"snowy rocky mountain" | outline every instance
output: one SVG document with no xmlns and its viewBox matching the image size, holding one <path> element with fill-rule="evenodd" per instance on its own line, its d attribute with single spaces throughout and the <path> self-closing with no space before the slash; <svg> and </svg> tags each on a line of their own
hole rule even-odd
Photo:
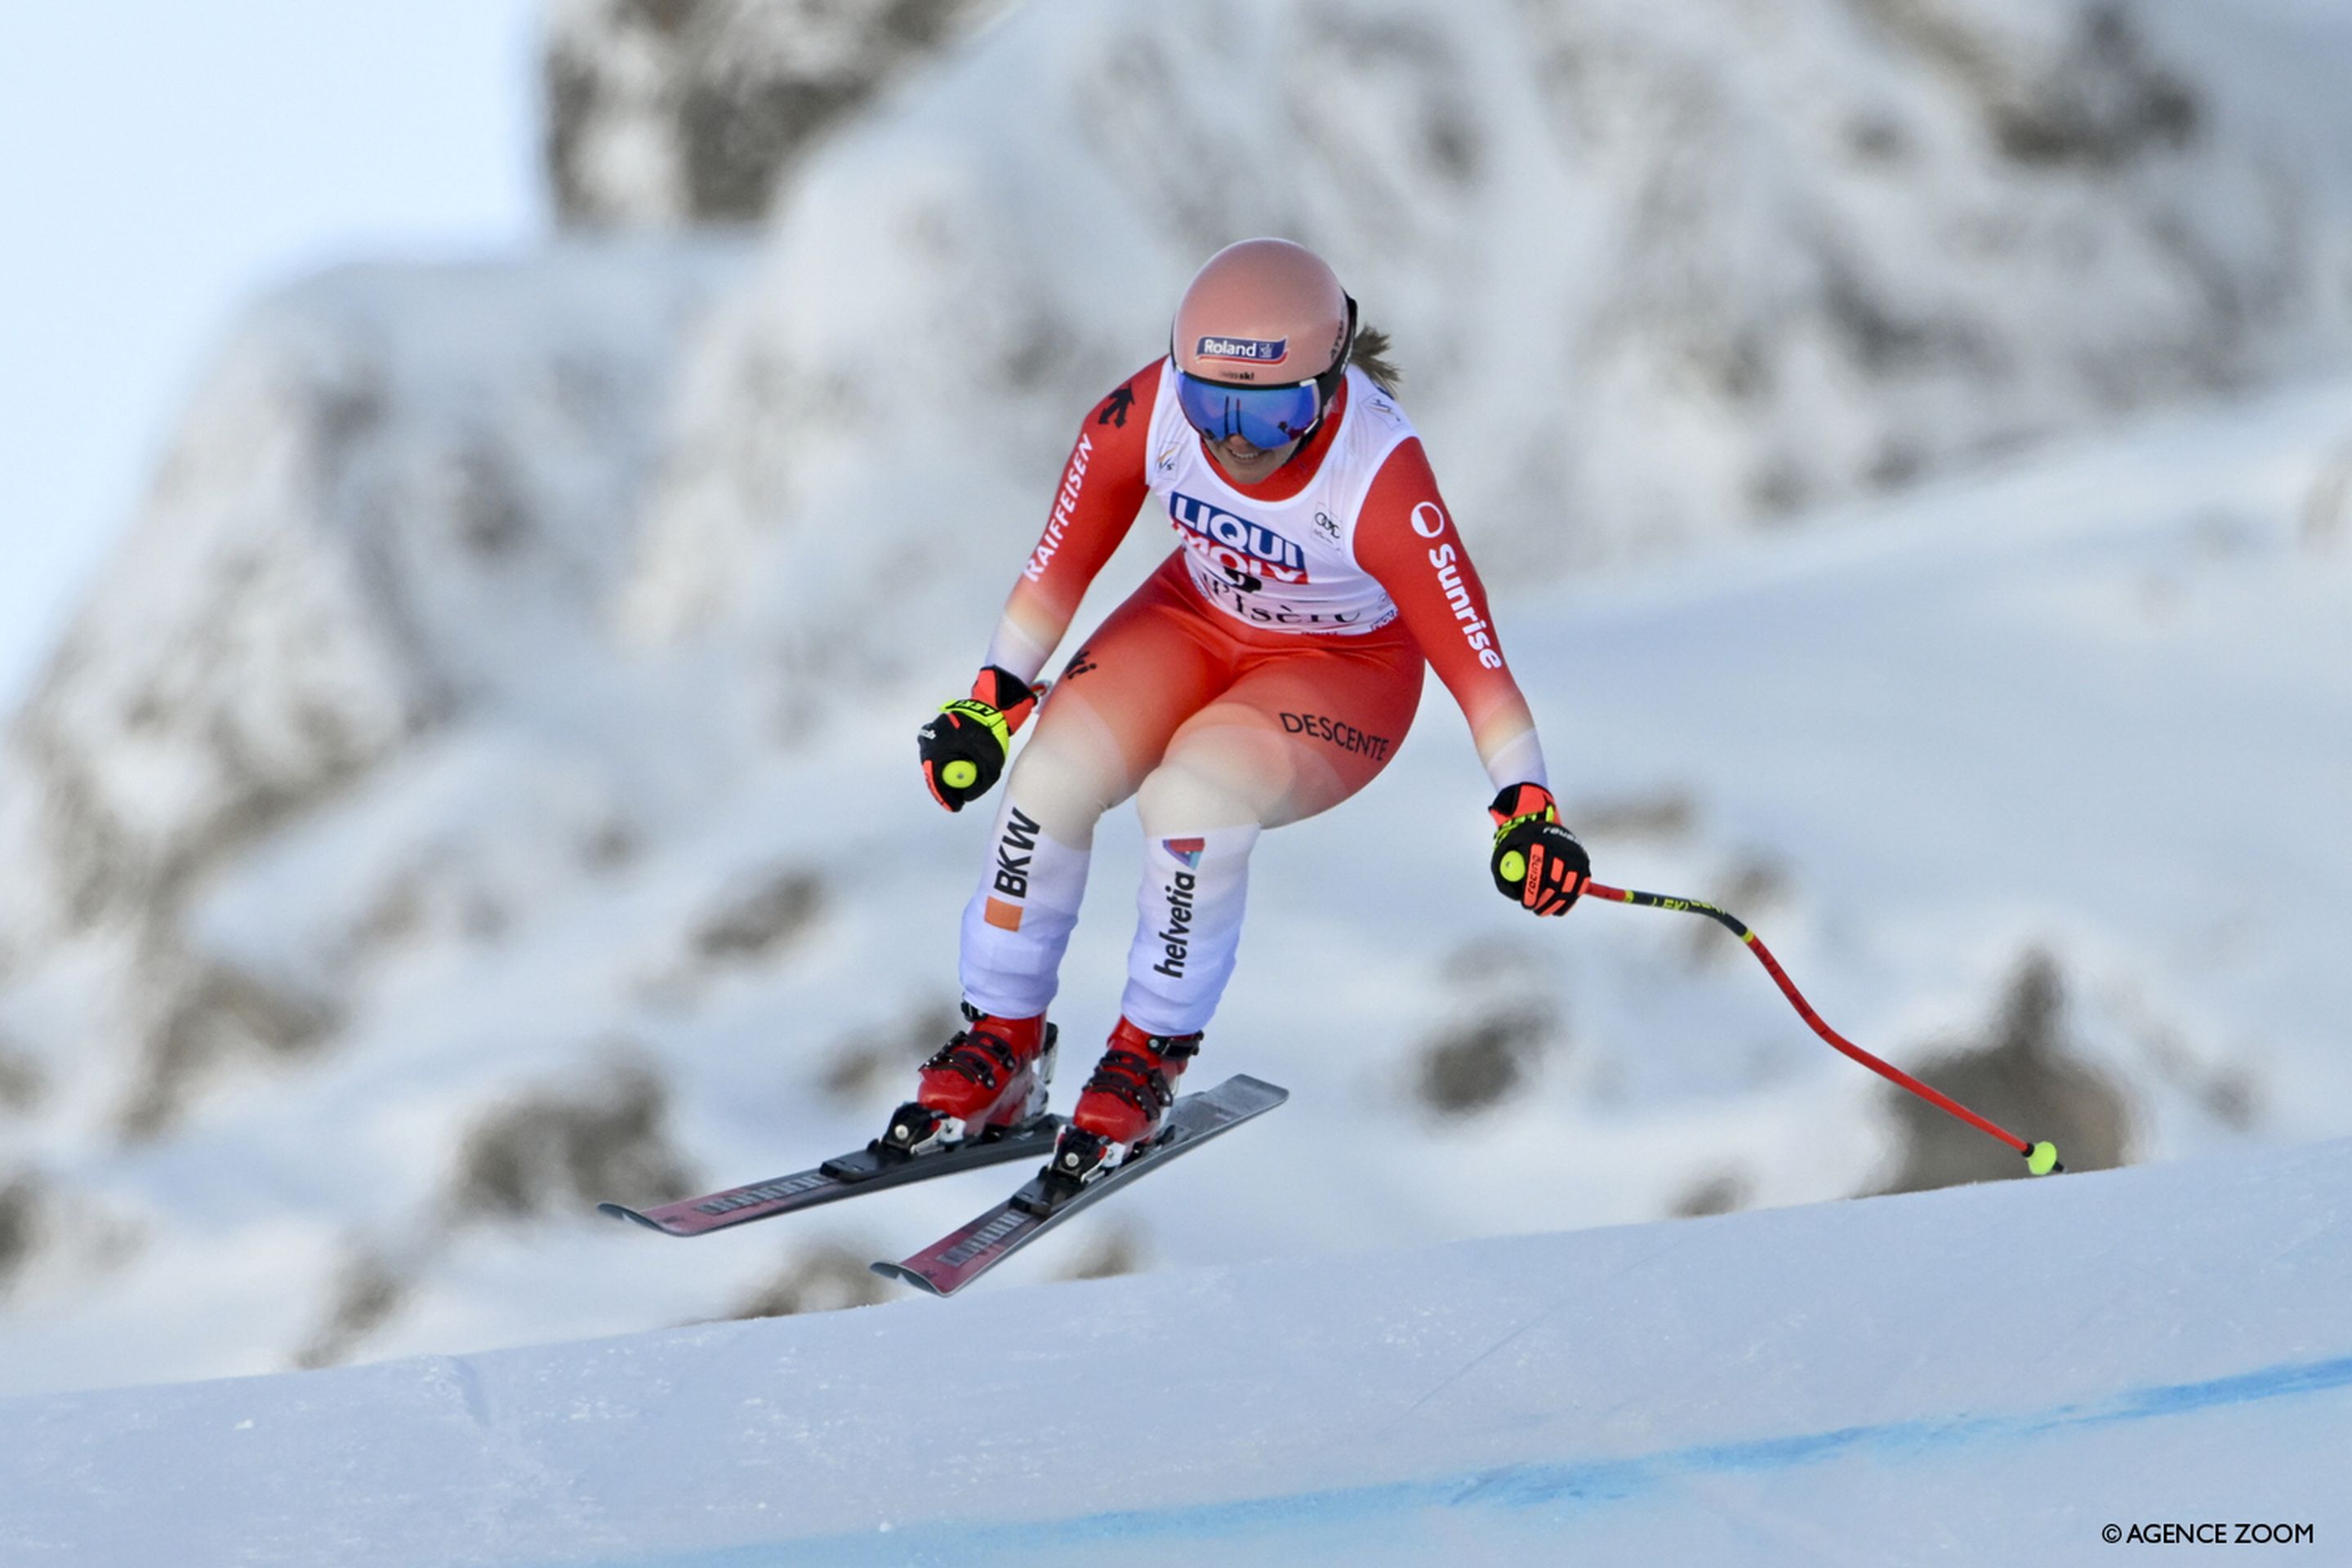
<svg viewBox="0 0 2352 1568">
<path fill-rule="evenodd" d="M 2344 506 L 2352 312 L 2352 20 L 2300 0 L 2095 6 L 1892 0 L 1554 6 L 1223 6 L 1045 0 L 915 38 L 887 7 L 786 26 L 787 7 L 556 6 L 549 67 L 586 79 L 554 153 L 638 193 L 573 215 L 612 224 L 709 213 L 679 153 L 632 152 L 628 102 L 685 103 L 695 73 L 784 57 L 711 41 L 772 25 L 864 82 L 790 151 L 760 232 L 568 238 L 503 262 L 342 270 L 255 307 L 218 354 L 129 539 L 0 752 L 0 1392 L 251 1370 L 869 1300 L 867 1215 L 657 1256 L 584 1207 L 761 1174 L 863 1140 L 948 1023 L 955 929 L 980 827 L 932 810 L 907 764 L 911 726 L 968 677 L 1086 404 L 1160 347 L 1175 289 L 1223 238 L 1277 229 L 1325 247 L 1404 355 L 1412 408 L 1487 573 L 1579 826 L 1614 879 L 1720 899 L 1760 925 L 1834 1022 L 2092 1165 L 2345 1131 L 2346 1074 L 2329 1032 L 2351 1006 L 2326 934 L 2351 873 Z M 1479 774 L 1440 695 L 1415 745 L 1348 815 L 1269 838 L 1217 1064 L 1289 1084 L 1282 1153 L 1199 1174 L 1206 1203 L 1103 1218 L 1036 1268 L 1089 1270 L 1653 1217 L 2003 1173 L 1916 1126 L 1801 1029 L 1749 965 L 1665 916 L 1599 910 L 1537 932 L 1484 887 Z M 1118 826 L 1059 1015 L 1078 1042 L 1110 1022 L 1134 845 Z M 1147 519 L 1083 614 L 1098 615 L 1167 545 Z M 963 1216 L 963 1191 L 894 1207 L 908 1240 Z"/>
<path fill-rule="evenodd" d="M 2157 401 L 2223 390 L 2343 356 L 2352 300 L 2352 114 L 2334 85 L 2352 29 L 2276 7 L 1920 0 L 1602 5 L 1288 6 L 1048 4 L 1023 8 L 943 65 L 890 114 L 850 128 L 787 192 L 754 283 L 696 354 L 631 613 L 656 633 L 739 616 L 771 650 L 839 649 L 867 618 L 808 582 L 893 569 L 911 552 L 950 580 L 995 566 L 1066 442 L 1070 414 L 1163 343 L 1167 304 L 1202 257 L 1235 234 L 1290 232 L 1321 247 L 1402 349 L 1412 406 L 1454 499 L 1501 569 L 1533 576 L 1725 534 Z M 909 388 L 956 412 L 951 422 L 902 417 Z"/>
<path fill-rule="evenodd" d="M 297 1051 L 326 1026 L 334 1003 L 197 963 L 184 974 L 181 918 L 196 888 L 279 830 L 480 715 L 528 712 L 536 724 L 560 727 L 565 708 L 606 704 L 617 680 L 596 629 L 602 607 L 630 567 L 635 510 L 656 453 L 667 353 L 740 256 L 731 247 L 703 243 L 563 247 L 531 261 L 420 272 L 362 268 L 327 276 L 259 309 L 227 346 L 162 467 L 144 518 L 11 731 L 6 810 L 21 855 L 0 935 L 12 971 L 84 936 L 130 945 L 134 973 L 159 984 L 100 998 L 67 1027 L 84 1037 L 147 1039 L 151 1081 L 123 1114 L 131 1131 L 154 1131 L 169 1107 L 141 1098 L 195 1067 L 221 1026 L 246 1024 L 278 1047 Z"/>
</svg>

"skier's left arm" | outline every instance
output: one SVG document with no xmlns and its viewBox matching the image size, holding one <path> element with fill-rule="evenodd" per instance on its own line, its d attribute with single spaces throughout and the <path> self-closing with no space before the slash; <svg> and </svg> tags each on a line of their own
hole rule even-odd
<svg viewBox="0 0 2352 1568">
<path fill-rule="evenodd" d="M 1505 658 L 1480 580 L 1446 507 L 1418 437 L 1405 440 L 1385 460 L 1360 511 L 1355 539 L 1357 563 L 1381 582 L 1399 608 L 1401 620 L 1464 711 L 1478 754 L 1498 793 L 1488 808 L 1496 831 L 1490 867 L 1499 890 L 1536 914 L 1562 914 L 1577 900 L 1590 873 L 1590 857 L 1559 818 L 1532 714 Z"/>
</svg>

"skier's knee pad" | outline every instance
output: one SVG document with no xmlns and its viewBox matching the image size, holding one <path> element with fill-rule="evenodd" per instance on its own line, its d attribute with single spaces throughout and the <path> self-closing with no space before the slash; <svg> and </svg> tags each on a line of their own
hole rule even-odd
<svg viewBox="0 0 2352 1568">
<path fill-rule="evenodd" d="M 1138 815 L 1148 836 L 1154 837 L 1262 825 L 1260 805 L 1233 783 L 1182 759 L 1171 759 L 1153 771 L 1143 782 L 1137 794 Z"/>
<path fill-rule="evenodd" d="M 1090 846 L 1097 820 L 1123 795 L 1120 778 L 1108 776 L 1100 760 L 1087 756 L 1082 748 L 1072 746 L 1041 731 L 1024 748 L 1013 764 L 1006 788 L 1007 800 L 1013 800 L 1054 838 L 1079 847 Z"/>
</svg>

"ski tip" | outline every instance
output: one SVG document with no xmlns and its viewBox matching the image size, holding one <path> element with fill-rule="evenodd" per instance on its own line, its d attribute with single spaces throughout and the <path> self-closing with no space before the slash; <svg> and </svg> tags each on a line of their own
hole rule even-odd
<svg viewBox="0 0 2352 1568">
<path fill-rule="evenodd" d="M 886 1261 L 874 1261 L 869 1266 L 870 1271 L 885 1279 L 914 1287 L 933 1297 L 943 1297 L 947 1294 L 922 1275 L 898 1263 Z"/>
<path fill-rule="evenodd" d="M 599 1212 L 614 1218 L 631 1222 L 666 1235 L 676 1235 L 669 1227 L 636 1210 L 612 1202 L 601 1202 L 597 1206 Z"/>
</svg>

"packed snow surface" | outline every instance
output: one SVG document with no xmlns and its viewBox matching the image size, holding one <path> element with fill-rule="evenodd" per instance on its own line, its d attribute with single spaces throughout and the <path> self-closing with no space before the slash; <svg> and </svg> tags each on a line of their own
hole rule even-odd
<svg viewBox="0 0 2352 1568">
<path fill-rule="evenodd" d="M 783 1565 L 1604 1562 L 1719 1565 L 2104 1561 L 2103 1527 L 2156 1522 L 2309 1526 L 2293 1561 L 2340 1561 L 2352 1523 L 2341 1480 L 2352 1462 L 2352 1142 L 1739 1215 L 1373 1253 L 1338 1263 L 1223 1267 L 330 1372 L 0 1403 L 0 1538 L 11 1564 L 558 1564 L 617 1568 L 780 1568 Z M 1117 1201 L 1168 1208 L 1212 1195 L 1197 1176 L 1246 1167 L 1284 1133 L 1279 1113 Z M 687 1244 L 643 1235 L 625 1268 L 691 1268 Z"/>
</svg>

